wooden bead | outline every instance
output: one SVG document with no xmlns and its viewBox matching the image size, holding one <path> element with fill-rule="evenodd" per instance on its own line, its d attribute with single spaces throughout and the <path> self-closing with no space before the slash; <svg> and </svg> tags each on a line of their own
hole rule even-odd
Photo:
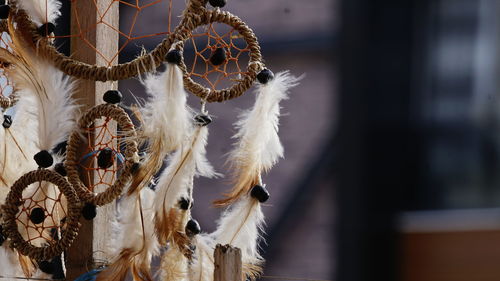
<svg viewBox="0 0 500 281">
<path fill-rule="evenodd" d="M 190 200 L 185 198 L 181 198 L 178 203 L 179 203 L 179 205 L 180 209 L 184 210 L 188 210 L 190 207 Z"/>
<path fill-rule="evenodd" d="M 53 23 L 49 22 L 42 25 L 38 28 L 38 32 L 40 35 L 45 37 L 50 35 L 51 34 L 55 31 L 55 26 Z"/>
<path fill-rule="evenodd" d="M 170 63 L 178 65 L 181 63 L 182 59 L 182 55 L 180 51 L 175 49 L 170 51 L 169 51 L 166 56 L 166 60 L 169 64 Z"/>
<path fill-rule="evenodd" d="M 10 6 L 8 5 L 0 5 L 0 19 L 7 19 L 9 15 L 10 11 Z"/>
<path fill-rule="evenodd" d="M 201 228 L 199 224 L 196 220 L 192 219 L 187 222 L 185 230 L 187 235 L 189 236 L 193 236 L 198 234 L 201 233 Z"/>
<path fill-rule="evenodd" d="M 102 169 L 106 169 L 111 167 L 112 165 L 113 167 L 114 158 L 114 154 L 112 149 L 106 147 L 99 152 L 97 159 L 97 163 L 99 168 Z"/>
<path fill-rule="evenodd" d="M 31 222 L 35 224 L 39 224 L 43 222 L 45 219 L 45 212 L 43 208 L 33 208 L 29 216 Z"/>
<path fill-rule="evenodd" d="M 271 70 L 267 69 L 265 69 L 263 70 L 257 74 L 257 80 L 262 84 L 266 84 L 274 78 L 274 74 Z"/>
<path fill-rule="evenodd" d="M 201 127 L 206 126 L 212 122 L 212 118 L 208 115 L 201 114 L 194 116 L 195 124 Z"/>
<path fill-rule="evenodd" d="M 53 165 L 53 158 L 51 154 L 47 151 L 45 150 L 43 150 L 34 155 L 34 159 L 38 166 L 43 168 L 47 168 Z"/>
<path fill-rule="evenodd" d="M 89 203 L 85 203 L 85 204 L 82 210 L 82 216 L 87 220 L 91 220 L 95 218 L 97 214 L 96 207 L 96 205 Z"/>
<path fill-rule="evenodd" d="M 262 186 L 258 185 L 256 185 L 252 188 L 251 192 L 251 196 L 256 199 L 260 202 L 262 203 L 267 201 L 269 199 L 270 195 L 266 188 Z"/>
<path fill-rule="evenodd" d="M 226 0 L 209 0 L 210 5 L 214 7 L 218 7 L 221 8 L 225 6 L 227 2 Z"/>
<path fill-rule="evenodd" d="M 112 104 L 117 104 L 121 102 L 123 98 L 123 96 L 120 91 L 116 90 L 109 90 L 105 92 L 103 96 L 103 100 L 107 103 Z"/>
<path fill-rule="evenodd" d="M 210 62 L 214 65 L 217 66 L 223 64 L 226 60 L 226 54 L 224 48 L 217 48 L 212 54 L 210 58 Z"/>
<path fill-rule="evenodd" d="M 4 120 L 2 124 L 3 127 L 7 129 L 11 127 L 13 120 L 12 122 L 12 117 L 9 115 L 4 115 Z"/>
<path fill-rule="evenodd" d="M 52 262 L 46 261 L 40 261 L 39 263 L 38 261 L 38 266 L 41 271 L 48 274 L 53 274 L 55 270 L 55 266 Z"/>
</svg>

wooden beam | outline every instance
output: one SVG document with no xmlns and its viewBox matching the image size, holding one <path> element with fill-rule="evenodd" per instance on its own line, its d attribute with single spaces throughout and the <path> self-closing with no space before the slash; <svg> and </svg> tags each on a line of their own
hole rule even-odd
<svg viewBox="0 0 500 281">
<path fill-rule="evenodd" d="M 71 38 L 71 51 L 72 57 L 85 63 L 101 65 L 111 65 L 117 63 L 117 57 L 111 64 L 107 60 L 118 52 L 118 33 L 111 28 L 99 22 L 104 22 L 118 29 L 119 25 L 119 2 L 111 0 L 97 0 L 93 1 L 71 1 L 71 35 L 80 34 L 81 30 L 86 30 L 84 36 L 88 43 L 78 37 Z M 92 221 L 86 221 L 82 218 L 82 226 L 76 240 L 67 253 L 66 265 L 67 269 L 67 280 L 72 280 L 89 270 L 95 265 L 103 261 L 108 261 L 110 257 L 106 245 L 110 236 L 110 217 L 114 207 L 113 203 L 98 208 L 97 217 Z M 81 103 L 83 111 L 97 104 L 102 103 L 102 96 L 106 90 L 117 89 L 117 83 L 81 80 L 78 84 L 78 91 L 75 98 Z M 101 191 L 104 187 L 97 186 L 95 191 Z M 98 54 L 89 44 L 93 45 L 99 52 Z"/>
<path fill-rule="evenodd" d="M 241 280 L 242 272 L 242 260 L 241 249 L 232 247 L 229 245 L 223 245 L 217 244 L 214 254 L 214 281 L 236 281 Z"/>
</svg>

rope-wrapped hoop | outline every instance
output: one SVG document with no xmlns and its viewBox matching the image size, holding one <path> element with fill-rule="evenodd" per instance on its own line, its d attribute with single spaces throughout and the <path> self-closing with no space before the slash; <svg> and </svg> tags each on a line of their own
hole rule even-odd
<svg viewBox="0 0 500 281">
<path fill-rule="evenodd" d="M 11 246 L 15 248 L 22 254 L 36 260 L 48 260 L 61 254 L 64 250 L 68 248 L 77 236 L 79 228 L 79 219 L 82 207 L 77 195 L 72 187 L 65 178 L 55 172 L 44 169 L 39 169 L 25 174 L 15 182 L 7 196 L 5 203 L 2 207 L 4 232 L 11 241 Z M 51 241 L 48 246 L 38 247 L 25 240 L 19 231 L 16 216 L 19 212 L 24 211 L 23 203 L 23 191 L 31 184 L 44 181 L 54 184 L 65 197 L 67 201 L 67 212 L 65 220 L 65 227 L 61 234 L 61 238 L 55 241 Z"/>
<path fill-rule="evenodd" d="M 126 183 L 131 179 L 133 166 L 138 161 L 138 153 L 135 128 L 128 114 L 119 106 L 112 104 L 102 104 L 92 108 L 81 117 L 78 122 L 79 129 L 73 131 L 69 138 L 68 143 L 65 163 L 68 179 L 75 189 L 81 200 L 90 203 L 101 206 L 111 202 L 121 194 Z M 117 122 L 125 149 L 123 150 L 124 162 L 121 171 L 112 185 L 104 191 L 99 193 L 92 192 L 80 179 L 80 159 L 79 155 L 81 150 L 82 144 L 85 137 L 82 133 L 88 133 L 92 125 L 100 118 L 107 118 Z"/>
</svg>

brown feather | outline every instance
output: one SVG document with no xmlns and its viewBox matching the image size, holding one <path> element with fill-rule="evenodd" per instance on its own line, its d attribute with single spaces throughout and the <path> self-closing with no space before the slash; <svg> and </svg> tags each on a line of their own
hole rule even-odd
<svg viewBox="0 0 500 281">
<path fill-rule="evenodd" d="M 242 281 L 248 280 L 254 281 L 260 277 L 262 273 L 262 265 L 260 264 L 258 264 L 244 263 L 242 267 Z"/>
<path fill-rule="evenodd" d="M 154 140 L 150 144 L 147 149 L 147 154 L 148 156 L 145 161 L 141 164 L 132 181 L 127 193 L 129 196 L 137 192 L 138 192 L 150 182 L 154 175 L 158 172 L 161 167 L 163 163 L 163 159 L 158 151 L 160 151 L 162 144 L 160 140 Z"/>
<path fill-rule="evenodd" d="M 29 257 L 23 255 L 19 253 L 18 252 L 18 257 L 20 265 L 24 274 L 26 278 L 28 278 L 32 277 L 32 276 L 36 270 L 36 268 L 34 264 Z"/>
<path fill-rule="evenodd" d="M 213 204 L 217 207 L 226 207 L 230 205 L 243 195 L 249 192 L 252 188 L 254 186 L 259 183 L 259 176 L 260 175 L 242 171 L 241 173 L 236 172 L 236 177 L 235 184 L 231 191 L 223 194 L 225 198 L 214 201 Z"/>
<path fill-rule="evenodd" d="M 97 275 L 96 281 L 124 281 L 127 275 L 130 266 L 132 262 L 133 252 L 129 249 L 124 249 L 120 254 L 117 260 L 113 264 L 109 266 L 103 271 Z"/>
</svg>

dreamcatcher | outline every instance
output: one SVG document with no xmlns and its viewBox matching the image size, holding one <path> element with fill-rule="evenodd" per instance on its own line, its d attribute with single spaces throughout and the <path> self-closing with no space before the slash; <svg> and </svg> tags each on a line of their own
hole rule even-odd
<svg viewBox="0 0 500 281">
<path fill-rule="evenodd" d="M 298 80 L 287 72 L 273 73 L 264 66 L 257 38 L 253 32 L 241 19 L 222 9 L 227 1 L 215 0 L 189 0 L 176 27 L 172 28 L 172 0 L 147 2 L 108 0 L 95 26 L 84 30 L 77 23 L 77 30 L 71 34 L 58 34 L 55 25 L 60 13 L 61 2 L 57 0 L 11 0 L 0 5 L 2 35 L 0 44 L 1 86 L 0 106 L 5 109 L 14 106 L 14 116 L 4 114 L 2 139 L 3 151 L 1 181 L 5 199 L 1 209 L 2 228 L 1 233 L 0 261 L 13 265 L 11 276 L 33 277 L 53 274 L 56 262 L 64 270 L 64 254 L 78 234 L 80 217 L 91 221 L 96 215 L 98 206 L 117 204 L 115 234 L 111 240 L 113 258 L 97 273 L 97 280 L 123 280 L 129 272 L 135 280 L 153 280 L 152 258 L 160 255 L 161 265 L 157 273 L 161 280 L 212 280 L 214 267 L 213 252 L 216 244 L 229 244 L 241 249 L 243 262 L 242 280 L 255 280 L 262 271 L 263 260 L 258 251 L 258 244 L 264 221 L 261 205 L 269 199 L 269 193 L 261 178 L 284 154 L 278 135 L 279 104 Z M 226 208 L 219 221 L 217 230 L 210 234 L 202 233 L 200 225 L 191 215 L 195 177 L 219 177 L 205 157 L 208 132 L 212 120 L 205 104 L 212 102 L 223 102 L 241 95 L 256 83 L 256 100 L 253 108 L 243 113 L 236 123 L 236 143 L 228 158 L 234 181 L 233 188 L 213 204 Z M 97 81 L 116 81 L 138 76 L 148 95 L 147 102 L 133 110 L 140 124 L 136 129 L 126 110 L 121 106 L 122 94 L 114 89 L 103 94 L 104 103 L 81 113 L 74 100 L 75 78 Z M 111 28 L 125 38 L 118 53 L 103 60 L 104 65 L 90 65 L 59 52 L 54 45 L 54 38 L 81 40 L 99 24 Z M 166 1 L 168 18 L 166 30 L 147 35 L 132 35 L 140 11 Z M 118 55 L 130 42 L 155 36 L 164 36 L 156 48 L 128 62 L 115 64 Z M 128 33 L 106 22 L 106 13 L 112 6 L 121 4 L 135 10 Z M 186 102 L 188 92 L 198 96 L 202 105 L 199 110 L 191 109 Z M 72 7 L 72 15 L 78 23 L 82 12 Z M 190 59 L 184 59 L 187 50 L 194 51 Z M 87 46 L 99 54 L 99 50 L 89 42 Z M 166 70 L 156 72 L 163 64 Z"/>
</svg>

